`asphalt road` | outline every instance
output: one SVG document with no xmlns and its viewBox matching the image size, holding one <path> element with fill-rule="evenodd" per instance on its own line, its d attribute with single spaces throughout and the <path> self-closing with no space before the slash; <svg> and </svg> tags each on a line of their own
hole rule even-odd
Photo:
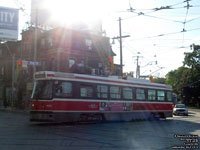
<svg viewBox="0 0 200 150">
<path fill-rule="evenodd" d="M 190 111 L 188 116 L 177 116 L 164 120 L 144 121 L 122 122 L 115 123 L 81 124 L 37 124 L 29 122 L 28 113 L 14 112 L 10 112 L 0 111 L 0 150 L 116 150 L 128 150 L 126 149 L 135 150 L 168 150 L 173 148 L 171 147 L 178 148 L 174 146 L 190 146 L 191 146 L 191 142 L 194 145 L 200 144 L 197 140 L 200 140 L 194 136 L 192 139 L 191 135 L 196 135 L 200 136 L 200 112 L 196 111 Z M 194 140 L 192 141 L 188 141 L 184 144 L 187 140 Z M 187 147 L 187 150 L 192 148 Z M 198 148 L 194 148 L 195 150 Z"/>
</svg>

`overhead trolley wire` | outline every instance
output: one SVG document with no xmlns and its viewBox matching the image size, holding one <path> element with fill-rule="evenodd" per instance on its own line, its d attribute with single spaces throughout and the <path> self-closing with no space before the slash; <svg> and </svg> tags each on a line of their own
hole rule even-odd
<svg viewBox="0 0 200 150">
<path fill-rule="evenodd" d="M 195 29 L 183 30 L 181 31 L 168 33 L 156 35 L 154 36 L 145 37 L 136 39 L 132 39 L 128 41 L 130 41 L 139 40 L 152 38 L 161 37 L 175 34 L 179 34 L 184 32 L 188 32 L 198 30 L 200 30 L 200 28 L 193 28 Z"/>
<path fill-rule="evenodd" d="M 188 14 L 190 6 L 189 1 L 191 0 L 186 0 L 187 4 L 187 6 L 184 6 L 187 8 L 185 18 L 183 24 L 183 32 L 184 30 L 185 32 L 185 27 Z M 183 33 L 183 37 L 182 44 L 184 41 L 184 32 Z"/>
</svg>

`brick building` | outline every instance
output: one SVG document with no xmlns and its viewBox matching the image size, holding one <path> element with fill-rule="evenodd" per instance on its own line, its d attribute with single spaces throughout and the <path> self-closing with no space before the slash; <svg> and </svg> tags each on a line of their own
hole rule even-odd
<svg viewBox="0 0 200 150">
<path fill-rule="evenodd" d="M 108 61 L 109 56 L 113 55 L 108 37 L 93 35 L 86 32 L 82 32 L 63 28 L 57 28 L 52 30 L 45 32 L 40 38 L 38 45 L 38 61 L 42 62 L 43 66 L 42 70 L 46 70 L 66 72 L 83 73 L 87 74 L 104 75 L 109 75 L 108 65 Z"/>
<path fill-rule="evenodd" d="M 74 30 L 63 28 L 57 28 L 50 30 L 46 31 L 41 29 L 37 29 L 37 54 L 36 61 L 42 65 L 37 66 L 35 70 L 40 71 L 44 70 L 51 71 L 55 71 L 77 73 L 99 75 L 103 76 L 107 76 L 111 74 L 109 67 L 109 57 L 115 55 L 112 51 L 108 37 L 91 34 L 88 32 Z M 14 89 L 15 95 L 13 104 L 22 108 L 27 106 L 27 100 L 29 99 L 31 91 L 31 87 L 33 79 L 33 65 L 28 65 L 19 69 L 18 67 L 17 60 L 29 62 L 34 60 L 34 38 L 35 28 L 31 27 L 27 30 L 22 32 L 22 40 L 19 41 L 2 43 L 0 45 L 0 105 L 10 105 L 11 103 L 12 68 L 14 64 Z"/>
</svg>

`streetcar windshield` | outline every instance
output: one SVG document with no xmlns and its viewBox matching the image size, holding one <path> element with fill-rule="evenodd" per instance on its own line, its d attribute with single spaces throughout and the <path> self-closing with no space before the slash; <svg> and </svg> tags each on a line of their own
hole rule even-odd
<svg viewBox="0 0 200 150">
<path fill-rule="evenodd" d="M 40 100 L 48 100 L 52 99 L 53 91 L 53 81 L 45 80 L 37 80 L 35 84 L 36 84 L 35 91 L 34 89 L 33 99 Z"/>
</svg>

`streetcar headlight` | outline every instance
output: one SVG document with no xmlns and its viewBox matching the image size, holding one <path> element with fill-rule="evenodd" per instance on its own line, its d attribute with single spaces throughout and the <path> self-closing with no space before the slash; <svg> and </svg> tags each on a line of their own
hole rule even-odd
<svg viewBox="0 0 200 150">
<path fill-rule="evenodd" d="M 32 104 L 32 108 L 33 107 L 36 105 Z"/>
</svg>

